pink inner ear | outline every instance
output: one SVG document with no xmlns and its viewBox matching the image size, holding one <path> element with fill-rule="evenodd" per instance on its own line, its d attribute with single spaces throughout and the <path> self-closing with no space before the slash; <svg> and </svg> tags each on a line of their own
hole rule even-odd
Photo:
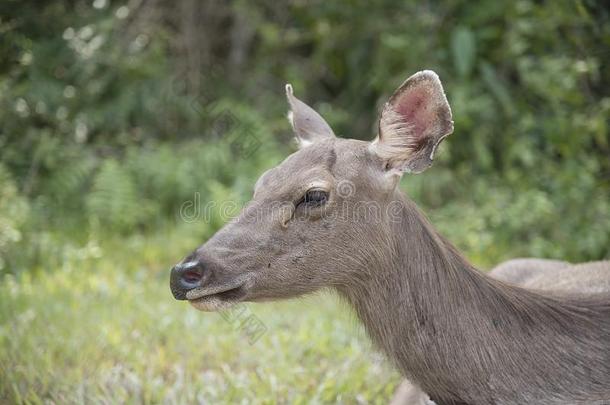
<svg viewBox="0 0 610 405">
<path fill-rule="evenodd" d="M 412 129 L 412 135 L 414 136 L 413 143 L 418 149 L 425 145 L 427 131 L 434 123 L 434 113 L 433 109 L 429 108 L 430 101 L 428 92 L 425 88 L 421 88 L 406 89 L 394 106 L 395 111 L 407 122 Z"/>
</svg>

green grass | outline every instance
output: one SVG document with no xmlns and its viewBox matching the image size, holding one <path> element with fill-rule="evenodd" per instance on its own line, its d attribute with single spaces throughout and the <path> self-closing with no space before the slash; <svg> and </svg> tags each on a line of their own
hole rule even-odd
<svg viewBox="0 0 610 405">
<path fill-rule="evenodd" d="M 169 230 L 152 237 L 131 237 L 125 240 L 117 239 L 98 246 L 93 240 L 86 247 L 65 249 L 63 264 L 56 269 L 36 269 L 19 277 L 5 276 L 0 282 L 0 403 L 195 403 L 386 403 L 400 378 L 373 348 L 347 307 L 329 294 L 322 294 L 305 299 L 265 304 L 246 304 L 240 317 L 230 319 L 219 314 L 198 312 L 187 304 L 173 300 L 169 291 L 167 267 L 199 242 L 196 237 L 177 230 Z M 249 328 L 241 326 L 240 320 L 253 314 L 267 330 L 254 343 Z"/>
</svg>

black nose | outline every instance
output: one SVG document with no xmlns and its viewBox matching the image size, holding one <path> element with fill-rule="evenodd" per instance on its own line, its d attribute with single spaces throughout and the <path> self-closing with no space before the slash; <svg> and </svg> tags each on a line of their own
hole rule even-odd
<svg viewBox="0 0 610 405">
<path fill-rule="evenodd" d="M 204 277 L 204 269 L 202 265 L 199 261 L 189 261 L 189 262 L 178 264 L 171 270 L 170 279 L 170 289 L 175 299 L 180 300 L 186 300 L 186 296 L 187 292 L 202 285 L 202 281 Z"/>
</svg>

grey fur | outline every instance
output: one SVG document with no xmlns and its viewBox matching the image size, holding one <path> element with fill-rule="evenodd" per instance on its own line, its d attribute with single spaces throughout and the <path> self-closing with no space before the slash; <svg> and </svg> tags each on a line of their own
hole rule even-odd
<svg viewBox="0 0 610 405">
<path fill-rule="evenodd" d="M 525 289 L 510 282 L 494 279 L 478 271 L 446 240 L 436 231 L 416 206 L 396 187 L 401 175 L 388 164 L 388 157 L 377 154 L 378 146 L 360 141 L 329 137 L 312 136 L 312 142 L 263 175 L 257 183 L 253 199 L 239 217 L 224 227 L 184 261 L 198 260 L 206 273 L 204 291 L 217 291 L 213 294 L 187 294 L 193 305 L 202 310 L 216 310 L 243 300 L 254 301 L 291 298 L 323 289 L 334 290 L 353 307 L 372 340 L 404 376 L 425 392 L 438 404 L 460 403 L 483 404 L 599 404 L 610 402 L 610 295 L 606 293 L 584 296 L 568 288 L 544 289 L 549 280 L 537 280 L 535 275 L 520 274 L 520 281 L 535 289 Z M 321 207 L 304 207 L 300 202 L 311 187 L 328 191 L 328 201 Z M 610 280 L 610 264 L 601 261 L 594 272 L 602 284 Z M 422 133 L 439 134 L 443 131 L 430 129 Z M 345 184 L 353 186 L 352 192 L 345 192 Z"/>
<path fill-rule="evenodd" d="M 525 287 L 551 291 L 560 291 L 589 294 L 610 291 L 610 261 L 584 263 L 575 265 L 568 262 L 555 260 L 526 258 L 524 259 L 515 259 L 504 262 L 495 267 L 489 272 L 490 276 L 496 279 Z M 397 389 L 390 405 L 411 405 L 430 404 L 428 395 L 417 386 L 405 379 Z"/>
</svg>

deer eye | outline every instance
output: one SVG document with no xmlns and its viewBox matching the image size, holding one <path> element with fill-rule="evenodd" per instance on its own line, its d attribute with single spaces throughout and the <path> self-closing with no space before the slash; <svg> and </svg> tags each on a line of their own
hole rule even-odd
<svg viewBox="0 0 610 405">
<path fill-rule="evenodd" d="M 320 189 L 309 189 L 306 193 L 298 205 L 304 204 L 310 207 L 315 207 L 324 205 L 328 199 L 328 192 L 324 190 Z"/>
</svg>

